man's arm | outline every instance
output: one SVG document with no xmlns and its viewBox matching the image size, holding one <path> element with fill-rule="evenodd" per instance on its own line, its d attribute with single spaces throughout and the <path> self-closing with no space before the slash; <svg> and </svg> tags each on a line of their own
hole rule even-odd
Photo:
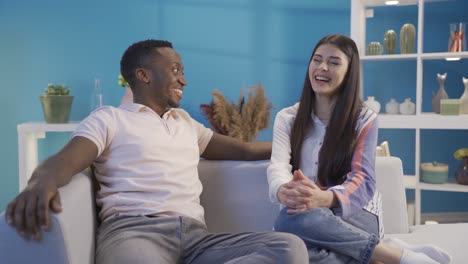
<svg viewBox="0 0 468 264">
<path fill-rule="evenodd" d="M 228 136 L 223 135 L 214 133 L 205 150 L 200 157 L 207 159 L 214 160 L 257 160 L 270 159 L 271 153 L 271 142 L 256 142 L 246 143 Z"/>
<path fill-rule="evenodd" d="M 26 188 L 7 206 L 5 217 L 7 222 L 15 227 L 20 235 L 26 238 L 40 240 L 40 228 L 47 229 L 49 222 L 49 206 L 53 210 L 57 212 L 61 211 L 60 199 L 58 192 L 58 188 L 68 183 L 72 177 L 74 175 L 88 167 L 98 155 L 98 147 L 90 140 L 83 137 L 77 136 L 72 139 L 57 153 L 47 159 L 34 170 Z"/>
</svg>

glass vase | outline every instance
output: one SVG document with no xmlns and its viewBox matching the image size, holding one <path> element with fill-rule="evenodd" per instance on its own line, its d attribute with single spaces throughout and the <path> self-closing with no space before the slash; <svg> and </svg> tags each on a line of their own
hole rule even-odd
<svg viewBox="0 0 468 264">
<path fill-rule="evenodd" d="M 466 23 L 464 22 L 461 22 L 457 23 L 451 23 L 450 26 L 450 31 L 449 44 L 448 51 L 451 52 L 461 52 L 465 51 L 466 43 L 465 37 L 466 27 Z"/>
</svg>

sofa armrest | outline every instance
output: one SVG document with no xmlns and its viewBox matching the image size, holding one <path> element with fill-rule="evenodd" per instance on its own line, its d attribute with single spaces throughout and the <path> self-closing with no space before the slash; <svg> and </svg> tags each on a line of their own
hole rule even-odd
<svg viewBox="0 0 468 264">
<path fill-rule="evenodd" d="M 69 184 L 59 189 L 61 197 L 63 212 L 56 214 L 51 214 L 50 219 L 50 230 L 42 233 L 42 238 L 40 242 L 26 240 L 19 236 L 14 228 L 8 225 L 5 221 L 4 212 L 0 215 L 0 263 L 18 263 L 59 264 L 68 263 L 72 264 L 85 263 L 94 263 L 96 217 L 94 197 L 92 189 L 92 181 L 89 175 L 89 171 L 85 171 L 74 176 Z"/>
<path fill-rule="evenodd" d="M 95 236 L 97 224 L 97 219 L 95 203 L 93 181 L 90 170 L 87 170 L 74 176 L 70 183 L 59 189 L 61 197 L 63 211 L 56 216 L 62 230 L 65 243 L 69 258 L 70 264 L 94 263 L 95 251 Z"/>
<path fill-rule="evenodd" d="M 376 172 L 377 188 L 382 195 L 383 211 L 383 220 L 386 234 L 405 233 L 409 232 L 408 218 L 407 214 L 406 197 L 403 175 L 402 163 L 400 159 L 396 157 L 376 157 Z"/>
</svg>

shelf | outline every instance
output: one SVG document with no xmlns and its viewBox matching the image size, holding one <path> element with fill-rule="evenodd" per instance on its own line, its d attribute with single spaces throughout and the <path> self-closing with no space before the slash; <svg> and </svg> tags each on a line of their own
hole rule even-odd
<svg viewBox="0 0 468 264">
<path fill-rule="evenodd" d="M 423 60 L 443 60 L 447 58 L 458 58 L 462 59 L 464 58 L 468 58 L 468 51 L 463 52 L 445 52 L 429 53 L 415 54 L 417 53 L 409 54 L 393 54 L 387 55 L 389 54 L 377 55 L 364 55 L 360 57 L 361 61 L 372 61 L 405 60 L 410 60 L 417 59 L 419 56 Z"/>
<path fill-rule="evenodd" d="M 365 55 L 360 57 L 361 61 L 373 61 L 392 60 L 412 60 L 417 58 L 417 54 L 413 53 L 415 54 L 395 54 L 387 55 L 389 54 L 383 55 Z"/>
<path fill-rule="evenodd" d="M 404 185 L 406 189 L 415 189 L 416 187 L 416 177 L 413 175 L 405 175 L 404 180 Z"/>
<path fill-rule="evenodd" d="M 448 52 L 430 53 L 425 53 L 421 55 L 421 58 L 424 60 L 434 60 L 441 59 L 458 57 L 459 58 L 468 58 L 468 51 L 464 51 L 466 52 Z"/>
<path fill-rule="evenodd" d="M 399 115 L 383 114 L 379 114 L 379 128 L 407 129 L 413 129 L 417 128 L 422 129 L 468 129 L 468 115 L 463 115 L 451 116 L 443 115 L 432 113 L 423 113 L 419 115 Z"/>
<path fill-rule="evenodd" d="M 468 185 L 462 185 L 455 182 L 455 179 L 452 178 L 451 177 L 447 183 L 440 184 L 436 184 L 426 183 L 422 182 L 416 183 L 416 177 L 411 175 L 405 175 L 404 180 L 404 185 L 406 189 L 415 189 L 416 187 L 421 190 L 441 191 L 454 192 L 468 192 Z"/>
<path fill-rule="evenodd" d="M 364 6 L 369 7 L 385 6 L 390 7 L 402 6 L 409 5 L 418 5 L 419 0 L 399 0 L 399 4 L 394 6 L 391 6 L 385 5 L 385 1 L 387 0 L 361 0 Z M 440 2 L 449 1 L 447 0 L 423 0 L 423 2 L 427 2 L 425 3 L 432 2 Z"/>
<path fill-rule="evenodd" d="M 17 127 L 17 131 L 20 132 L 69 132 L 73 131 L 78 127 L 79 123 L 79 121 L 72 121 L 68 123 L 58 124 L 50 124 L 43 122 L 30 122 L 19 124 Z"/>
<path fill-rule="evenodd" d="M 46 136 L 46 132 L 73 132 L 78 126 L 80 122 L 76 121 L 62 124 L 50 124 L 43 122 L 32 122 L 17 124 L 18 140 L 19 180 L 19 191 L 22 191 L 26 186 L 27 182 L 38 162 L 38 150 L 37 143 L 38 139 L 44 139 Z"/>
</svg>

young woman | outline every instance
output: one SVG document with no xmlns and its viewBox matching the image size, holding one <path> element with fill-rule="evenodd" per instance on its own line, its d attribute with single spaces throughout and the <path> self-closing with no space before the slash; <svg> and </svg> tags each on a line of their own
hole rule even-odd
<svg viewBox="0 0 468 264">
<path fill-rule="evenodd" d="M 360 76 L 359 55 L 355 42 L 344 35 L 330 35 L 321 39 L 316 46 L 311 57 L 305 80 L 300 102 L 279 112 L 275 118 L 273 145 L 271 163 L 268 169 L 269 192 L 271 201 L 281 204 L 282 209 L 276 220 L 275 231 L 289 232 L 300 236 L 307 245 L 310 263 L 429 263 L 449 263 L 451 258 L 443 251 L 433 246 L 421 247 L 425 250 L 408 250 L 382 242 L 383 230 L 381 211 L 381 197 L 376 189 L 375 170 L 375 154 L 378 130 L 376 113 L 364 106 L 359 96 Z"/>
</svg>

